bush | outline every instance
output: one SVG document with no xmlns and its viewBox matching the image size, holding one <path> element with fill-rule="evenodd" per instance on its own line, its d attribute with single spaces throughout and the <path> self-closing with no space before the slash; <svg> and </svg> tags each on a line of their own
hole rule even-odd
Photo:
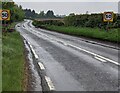
<svg viewBox="0 0 120 93">
<path fill-rule="evenodd" d="M 34 25 L 37 27 L 41 27 L 43 25 L 50 25 L 63 26 L 65 24 L 60 20 L 51 20 L 39 21 L 34 20 L 33 22 L 33 26 Z"/>
<path fill-rule="evenodd" d="M 89 27 L 93 28 L 94 27 L 106 28 L 107 27 L 107 23 L 105 22 L 103 22 L 103 14 L 102 13 L 100 14 L 92 14 L 88 15 L 88 14 L 74 15 L 70 15 L 64 18 L 65 26 L 78 26 L 85 27 Z M 111 22 L 109 26 L 112 28 L 116 28 L 120 27 L 120 17 L 118 16 L 116 15 L 118 14 L 114 14 L 114 21 L 112 23 Z M 101 24 L 101 27 L 100 26 Z"/>
</svg>

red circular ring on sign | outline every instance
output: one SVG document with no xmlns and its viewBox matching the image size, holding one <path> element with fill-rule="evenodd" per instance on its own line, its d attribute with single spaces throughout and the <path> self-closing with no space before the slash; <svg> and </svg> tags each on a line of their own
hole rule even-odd
<svg viewBox="0 0 120 93">
<path fill-rule="evenodd" d="M 2 16 L 2 12 L 7 12 L 8 15 L 7 18 L 1 18 L 4 20 L 8 19 L 9 15 L 8 11 L 4 10 L 2 10 L 1 14 Z"/>
<path fill-rule="evenodd" d="M 105 16 L 106 14 L 111 14 L 112 16 L 112 13 L 110 12 L 105 12 Z M 111 17 L 109 20 L 111 20 L 113 18 Z M 109 19 L 106 19 L 106 16 L 105 19 L 107 20 Z"/>
</svg>

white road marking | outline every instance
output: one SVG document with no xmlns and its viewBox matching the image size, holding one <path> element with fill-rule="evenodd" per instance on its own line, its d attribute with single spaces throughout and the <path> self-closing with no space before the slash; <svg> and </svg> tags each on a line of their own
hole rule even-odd
<svg viewBox="0 0 120 93">
<path fill-rule="evenodd" d="M 29 45 L 31 50 L 33 53 L 36 59 L 38 59 L 39 58 L 32 46 L 29 41 L 25 40 Z"/>
<path fill-rule="evenodd" d="M 98 58 L 112 63 L 116 65 L 120 65 L 120 63 L 117 62 L 108 58 L 102 56 L 92 52 L 79 47 L 72 45 L 73 44 L 68 44 L 63 41 L 59 40 L 55 40 L 55 39 L 49 37 L 48 35 L 44 34 L 43 33 L 44 36 L 55 41 L 59 42 L 59 41 L 63 43 L 63 45 L 67 46 L 71 46 L 72 47 L 80 50 L 92 55 Z M 36 32 L 39 33 L 41 32 Z"/>
<path fill-rule="evenodd" d="M 59 43 L 60 41 L 63 45 L 67 46 L 68 44 L 62 41 L 58 40 Z"/>
<path fill-rule="evenodd" d="M 32 46 L 30 45 L 33 53 L 36 59 L 38 59 L 39 58 Z"/>
<path fill-rule="evenodd" d="M 44 65 L 40 62 L 38 62 L 38 64 L 41 70 L 45 70 L 45 69 Z"/>
<path fill-rule="evenodd" d="M 63 43 L 66 47 L 68 44 L 64 43 Z"/>
<path fill-rule="evenodd" d="M 120 63 L 117 62 L 108 58 L 98 55 L 95 55 L 98 57 L 103 59 L 112 63 L 120 66 Z"/>
<path fill-rule="evenodd" d="M 46 76 L 45 75 L 45 79 L 50 90 L 51 92 L 51 90 L 55 90 L 55 88 L 50 78 Z"/>
<path fill-rule="evenodd" d="M 39 58 L 32 46 L 28 41 L 28 43 L 36 59 L 38 59 Z"/>
<path fill-rule="evenodd" d="M 120 65 L 120 63 L 117 62 L 108 58 L 102 56 L 89 51 L 76 46 L 69 44 L 68 45 L 80 50 L 90 54 L 94 56 L 98 57 L 102 59 L 110 62 L 116 65 Z"/>
<path fill-rule="evenodd" d="M 93 58 L 95 58 L 100 61 L 104 62 L 108 62 L 107 61 L 96 56 Z"/>
<path fill-rule="evenodd" d="M 27 41 L 29 45 L 30 45 L 29 41 Z"/>
<path fill-rule="evenodd" d="M 68 44 L 68 45 L 80 50 L 92 55 L 96 56 L 97 54 L 94 53 L 84 49 L 73 45 L 72 44 Z"/>
</svg>

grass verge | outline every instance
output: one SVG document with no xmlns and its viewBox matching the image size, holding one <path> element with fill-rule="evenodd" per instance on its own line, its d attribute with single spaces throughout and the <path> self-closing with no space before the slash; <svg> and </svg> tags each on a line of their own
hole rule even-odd
<svg viewBox="0 0 120 93">
<path fill-rule="evenodd" d="M 116 42 L 120 42 L 120 40 L 117 38 L 120 38 L 120 36 L 118 34 L 118 29 L 112 29 L 109 31 L 108 32 L 102 29 L 97 28 L 93 28 L 79 27 L 74 27 L 70 26 L 68 27 L 62 26 L 48 25 L 44 25 L 43 27 L 45 28 L 53 31 L 53 30 L 61 33 L 73 35 L 77 36 L 81 36 L 97 39 L 107 41 Z"/>
<path fill-rule="evenodd" d="M 6 34 L 2 36 L 2 42 L 3 40 L 2 47 L 2 57 L 3 55 L 2 62 L 2 90 L 5 91 L 22 91 L 22 83 L 24 72 L 24 64 L 25 60 L 24 53 L 24 45 L 21 37 L 19 33 L 20 32 L 15 32 L 17 31 L 10 33 L 6 33 Z"/>
<path fill-rule="evenodd" d="M 0 35 L 0 93 L 2 90 L 2 34 L 1 36 L 2 31 L 0 27 L 0 32 L 1 30 Z M 1 25 L 1 24 L 0 23 L 0 25 Z"/>
</svg>

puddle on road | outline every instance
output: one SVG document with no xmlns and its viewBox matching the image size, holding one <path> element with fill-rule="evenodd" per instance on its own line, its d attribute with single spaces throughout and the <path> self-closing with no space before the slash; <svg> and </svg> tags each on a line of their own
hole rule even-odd
<svg viewBox="0 0 120 93">
<path fill-rule="evenodd" d="M 25 46 L 28 52 L 27 57 L 28 55 L 28 62 L 29 66 L 28 66 L 30 70 L 30 75 L 31 73 L 30 77 L 31 75 L 30 79 L 31 78 L 30 84 L 32 84 L 29 86 L 33 88 L 29 91 L 42 91 L 41 84 L 41 79 L 34 64 L 33 63 L 34 61 L 31 51 L 29 47 L 26 43 L 26 40 L 25 42 L 24 40 Z"/>
</svg>

